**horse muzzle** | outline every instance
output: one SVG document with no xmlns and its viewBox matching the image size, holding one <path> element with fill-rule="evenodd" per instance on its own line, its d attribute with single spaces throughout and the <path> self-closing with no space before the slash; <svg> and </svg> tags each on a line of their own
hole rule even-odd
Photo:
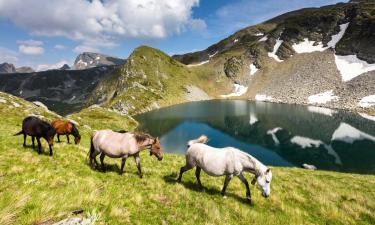
<svg viewBox="0 0 375 225">
<path fill-rule="evenodd" d="M 159 161 L 162 161 L 163 157 L 157 157 Z"/>
<path fill-rule="evenodd" d="M 268 198 L 269 196 L 269 194 L 263 193 L 262 192 L 262 196 L 265 198 Z"/>
</svg>

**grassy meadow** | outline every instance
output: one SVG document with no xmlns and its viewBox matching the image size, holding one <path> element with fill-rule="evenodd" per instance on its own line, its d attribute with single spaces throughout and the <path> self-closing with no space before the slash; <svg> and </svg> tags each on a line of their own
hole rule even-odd
<svg viewBox="0 0 375 225">
<path fill-rule="evenodd" d="M 267 199 L 263 198 L 258 190 L 252 185 L 252 204 L 245 202 L 245 188 L 238 178 L 233 178 L 227 189 L 227 198 L 223 198 L 220 194 L 224 178 L 210 177 L 203 173 L 201 177 L 206 192 L 198 192 L 193 169 L 185 173 L 180 184 L 175 182 L 179 169 L 184 163 L 184 156 L 166 153 L 162 162 L 145 152 L 141 153 L 141 161 L 144 177 L 140 180 L 133 158 L 128 158 L 123 176 L 118 175 L 120 160 L 105 159 L 107 171 L 104 173 L 90 168 L 87 163 L 87 154 L 89 146 L 89 138 L 92 130 L 84 128 L 82 124 L 89 123 L 92 128 L 101 128 L 100 124 L 112 119 L 112 113 L 94 114 L 99 116 L 95 117 L 88 112 L 83 112 L 79 115 L 73 115 L 72 118 L 79 120 L 82 139 L 81 145 L 67 144 L 65 137 L 61 137 L 62 143 L 54 143 L 54 156 L 50 157 L 46 154 L 39 155 L 30 147 L 22 148 L 23 136 L 11 136 L 20 130 L 23 117 L 32 112 L 37 112 L 49 120 L 56 116 L 43 111 L 22 100 L 15 98 L 8 99 L 6 104 L 0 102 L 0 113 L 2 120 L 0 128 L 0 224 L 52 224 L 68 217 L 85 217 L 95 218 L 96 224 L 375 224 L 375 176 L 350 174 L 322 171 L 309 171 L 296 168 L 280 168 L 272 167 L 273 175 L 271 196 Z M 124 124 L 117 125 L 131 130 L 134 126 L 133 122 L 126 122 L 130 118 L 124 117 Z M 77 215 L 71 213 L 82 208 L 83 212 Z M 43 147 L 47 149 L 46 141 L 42 141 Z M 248 181 L 252 178 L 251 174 L 246 174 Z M 28 137 L 28 146 L 32 142 Z M 15 101 L 18 107 L 12 106 Z M 3 99 L 8 96 L 0 95 Z"/>
</svg>

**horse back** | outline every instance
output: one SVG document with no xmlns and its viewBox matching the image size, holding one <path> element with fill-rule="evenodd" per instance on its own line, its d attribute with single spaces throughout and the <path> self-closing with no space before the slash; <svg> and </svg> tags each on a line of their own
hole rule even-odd
<svg viewBox="0 0 375 225">
<path fill-rule="evenodd" d="M 72 123 L 60 120 L 57 120 L 53 121 L 51 125 L 52 125 L 58 134 L 63 135 L 67 134 L 71 134 L 73 129 L 73 125 Z"/>
<path fill-rule="evenodd" d="M 53 128 L 50 124 L 38 118 L 33 116 L 28 116 L 30 117 L 26 117 L 23 121 L 22 129 L 24 133 L 31 136 L 42 137 L 48 136 L 49 133 L 53 134 L 52 133 L 54 132 L 51 132 Z"/>
<path fill-rule="evenodd" d="M 121 133 L 115 132 L 111 130 L 101 130 L 95 132 L 92 139 L 94 146 L 97 151 L 102 152 L 108 156 L 113 157 L 121 157 L 125 155 L 131 155 L 137 153 L 138 149 L 132 134 L 128 133 Z"/>
</svg>

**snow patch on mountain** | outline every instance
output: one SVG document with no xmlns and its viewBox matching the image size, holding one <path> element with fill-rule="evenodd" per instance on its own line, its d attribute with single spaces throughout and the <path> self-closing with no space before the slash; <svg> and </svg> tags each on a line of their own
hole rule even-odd
<svg viewBox="0 0 375 225">
<path fill-rule="evenodd" d="M 209 62 L 209 60 L 205 60 L 207 61 L 203 61 L 199 63 L 193 64 L 186 65 L 189 67 L 193 67 L 203 65 Z"/>
<path fill-rule="evenodd" d="M 273 52 L 268 52 L 268 56 L 274 59 L 278 62 L 282 62 L 284 60 L 282 60 L 276 55 L 277 51 L 283 42 L 283 40 L 277 39 L 276 43 L 273 49 Z"/>
<path fill-rule="evenodd" d="M 358 104 L 361 107 L 366 108 L 371 107 L 375 105 L 375 95 L 368 95 L 370 96 L 363 97 Z"/>
<path fill-rule="evenodd" d="M 365 61 L 358 59 L 356 55 L 351 55 L 343 56 L 335 55 L 335 61 L 337 68 L 342 76 L 342 80 L 344 81 L 348 81 L 366 72 L 375 70 L 375 64 L 369 64 Z"/>
<path fill-rule="evenodd" d="M 246 93 L 248 89 L 248 87 L 242 85 L 236 84 L 234 84 L 234 92 L 231 93 L 227 95 L 221 95 L 219 96 L 225 98 L 230 97 L 237 97 L 242 95 Z"/>
<path fill-rule="evenodd" d="M 250 74 L 251 76 L 255 74 L 258 70 L 258 69 L 253 63 L 251 64 L 250 65 Z"/>
<path fill-rule="evenodd" d="M 268 40 L 268 36 L 267 35 L 265 36 L 258 40 L 260 41 L 257 42 L 264 42 Z"/>
<path fill-rule="evenodd" d="M 340 30 L 338 34 L 334 35 L 332 35 L 331 39 L 332 40 L 327 43 L 328 48 L 330 47 L 335 48 L 336 45 L 341 39 L 345 33 L 345 32 L 349 25 L 349 23 L 344 23 L 346 24 L 341 24 L 340 26 Z"/>
<path fill-rule="evenodd" d="M 309 41 L 308 38 L 305 38 L 304 41 L 297 44 L 293 44 L 292 46 L 294 50 L 298 53 L 309 53 L 317 51 L 319 51 L 321 52 L 327 49 L 328 48 L 324 48 L 322 43 L 320 41 L 318 45 L 314 45 L 315 41 Z"/>
<path fill-rule="evenodd" d="M 258 101 L 269 101 L 273 100 L 273 97 L 261 94 L 257 94 L 255 97 L 255 100 Z"/>
<path fill-rule="evenodd" d="M 333 94 L 333 90 L 329 90 L 331 91 L 328 91 L 309 96 L 308 99 L 309 104 L 313 104 L 317 103 L 320 104 L 324 104 L 333 100 L 337 100 L 339 98 Z"/>
</svg>

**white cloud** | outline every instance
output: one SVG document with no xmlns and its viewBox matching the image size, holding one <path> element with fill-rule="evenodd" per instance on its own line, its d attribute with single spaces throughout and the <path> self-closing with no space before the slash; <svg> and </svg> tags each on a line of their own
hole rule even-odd
<svg viewBox="0 0 375 225">
<path fill-rule="evenodd" d="M 62 50 L 66 49 L 66 46 L 59 44 L 57 44 L 53 47 L 58 50 Z"/>
<path fill-rule="evenodd" d="M 42 43 L 44 42 L 40 41 L 30 39 L 28 40 L 19 40 L 15 43 L 19 44 L 31 46 L 40 46 L 44 44 Z"/>
<path fill-rule="evenodd" d="M 42 55 L 44 52 L 44 48 L 38 46 L 34 46 L 20 45 L 19 47 L 19 51 L 24 54 L 29 55 Z"/>
<path fill-rule="evenodd" d="M 190 22 L 190 27 L 195 30 L 203 30 L 207 28 L 207 25 L 205 21 L 201 19 L 192 19 Z"/>
<path fill-rule="evenodd" d="M 19 52 L 20 52 L 27 55 L 42 55 L 44 52 L 44 48 L 42 47 L 43 43 L 42 41 L 32 40 L 19 40 L 18 39 L 17 44 L 19 44 Z"/>
<path fill-rule="evenodd" d="M 80 54 L 80 53 L 87 52 L 99 52 L 99 49 L 95 48 L 95 47 L 83 45 L 78 45 L 80 46 L 76 46 L 73 50 L 73 52 Z"/>
<path fill-rule="evenodd" d="M 205 22 L 198 19 L 192 18 L 192 8 L 199 5 L 199 0 L 94 0 L 90 1 L 84 0 L 61 0 L 57 1 L 43 0 L 14 0 L 10 1 L 4 0 L 0 0 L 0 13 L 1 17 L 7 18 L 18 26 L 26 29 L 35 35 L 58 36 L 63 36 L 80 42 L 81 45 L 93 47 L 112 47 L 122 39 L 131 38 L 136 38 L 155 39 L 164 38 L 175 33 L 179 33 L 188 28 L 204 27 Z"/>
<path fill-rule="evenodd" d="M 14 64 L 18 62 L 19 61 L 17 52 L 11 50 L 3 47 L 0 47 L 0 63 L 6 62 Z"/>
<path fill-rule="evenodd" d="M 64 64 L 68 64 L 70 63 L 66 60 L 62 60 L 54 64 L 43 64 L 39 65 L 36 67 L 36 71 L 42 71 L 54 69 L 58 69 L 62 67 Z"/>
</svg>

